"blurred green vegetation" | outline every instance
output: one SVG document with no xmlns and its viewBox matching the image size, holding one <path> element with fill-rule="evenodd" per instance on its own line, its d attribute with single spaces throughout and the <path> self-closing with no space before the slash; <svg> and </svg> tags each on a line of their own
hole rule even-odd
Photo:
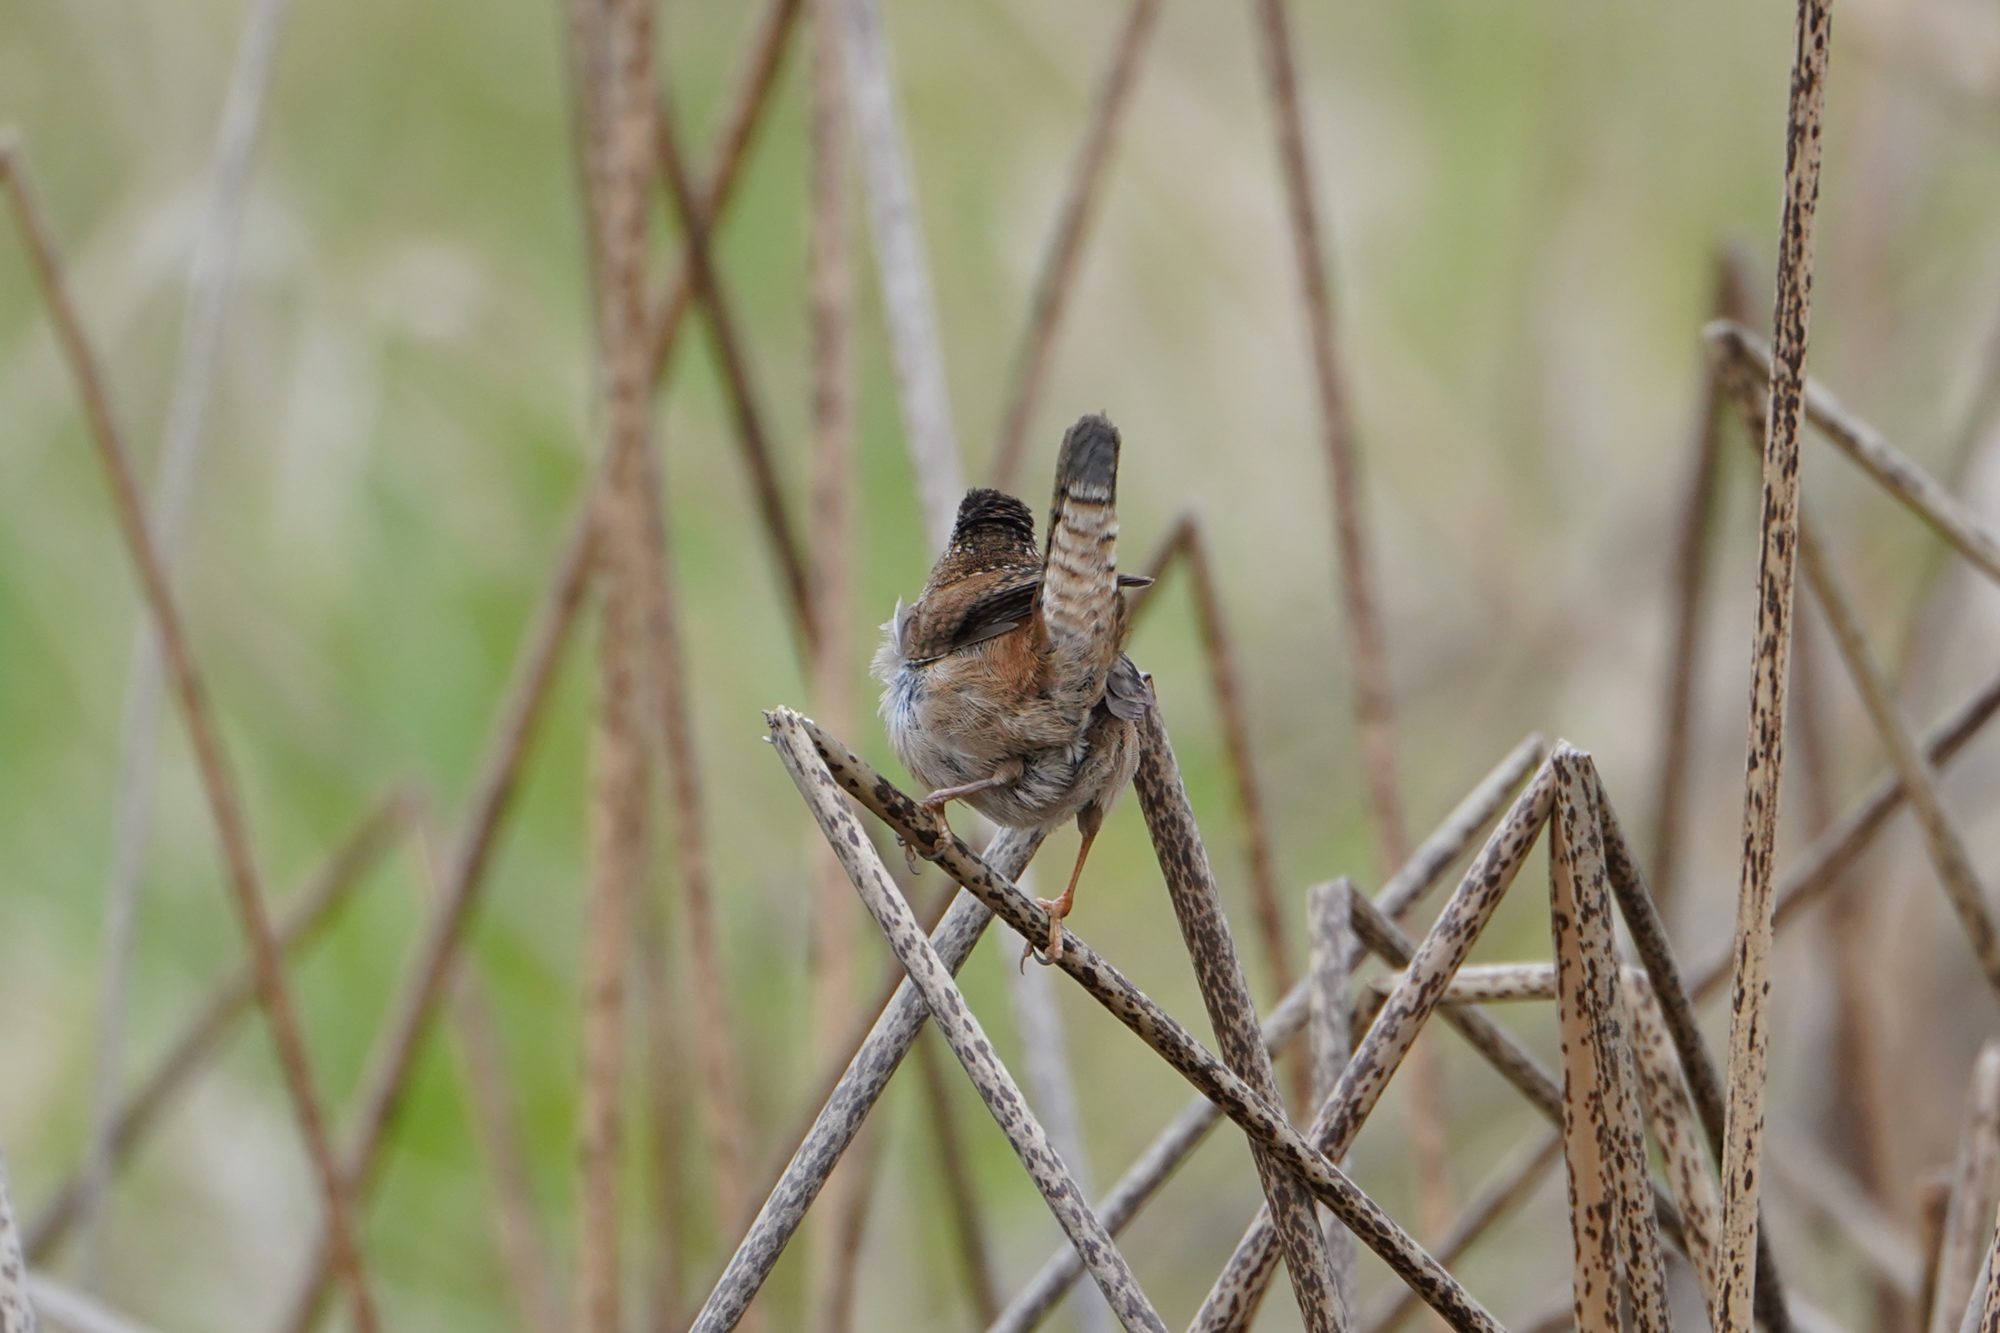
<svg viewBox="0 0 2000 1333">
<path fill-rule="evenodd" d="M 1593 749 L 1635 827 L 1650 807 L 1669 547 L 1716 246 L 1740 238 L 1763 271 L 1776 218 L 1790 19 L 1784 6 L 1421 0 L 1389 7 L 1296 6 L 1306 94 L 1396 677 L 1407 802 L 1418 833 L 1531 728 Z M 594 457 L 587 294 L 555 7 L 294 0 L 273 87 L 181 586 L 274 895 L 287 892 L 385 787 L 415 782 L 455 828 L 513 660 Z M 1241 660 L 1286 885 L 1346 872 L 1377 882 L 1350 725 L 1322 455 L 1249 7 L 1165 4 L 1035 424 L 1026 494 L 1038 506 L 1061 427 L 1082 410 L 1109 410 L 1127 439 L 1121 507 L 1129 568 L 1190 504 L 1204 515 Z M 66 373 L 10 229 L 0 267 L 0 839 L 10 886 L 0 964 L 0 1137 L 24 1213 L 72 1169 L 84 1139 L 121 706 L 138 604 Z M 2000 96 L 1936 69 L 1966 0 L 1857 0 L 1836 29 L 1812 368 L 1927 465 L 1946 467 L 2000 312 Z M 0 120 L 19 126 L 146 475 L 160 438 L 220 103 L 246 4 L 25 3 L 0 6 Z M 760 1165 L 792 1124 L 814 1061 L 806 1046 L 805 819 L 760 738 L 759 708 L 806 697 L 704 337 L 685 339 L 659 408 L 731 987 Z M 1120 3 L 888 5 L 968 477 L 989 453 L 1036 265 Z M 267 1328 L 318 1215 L 266 1041 L 247 1029 L 116 1187 L 109 1296 L 166 1328 Z M 570 1245 L 589 673 L 574 649 L 498 852 L 474 944 L 496 1002 L 552 1239 Z M 432 1043 L 368 1219 L 367 1242 L 397 1328 L 504 1327 L 487 1191 L 448 1049 Z M 794 504 L 805 511 L 804 68 L 795 50 L 719 245 Z M 135 1068 L 242 952 L 178 725 L 168 725 L 141 929 Z M 296 976 L 323 1095 L 347 1107 L 422 921 L 418 861 L 400 848 Z M 1753 500 L 1732 457 L 1699 740 L 1697 939 L 1725 931 L 1737 814 Z M 923 1112 L 900 1081 L 862 1287 L 862 1327 L 964 1325 Z M 927 568 L 858 211 L 860 642 Z M 1164 1310 L 1190 1310 L 1256 1200 L 1242 1148 L 1222 1134 L 1132 1234 L 1128 1253 Z M 1130 803 L 1112 819 L 1080 898 L 1077 926 L 1177 1014 L 1200 1007 Z M 1226 892 L 1240 905 L 1242 854 L 1198 647 L 1180 590 L 1168 590 L 1133 649 L 1155 675 Z M 1103 1185 L 1184 1099 L 1175 1077 L 1065 989 L 1091 1159 Z M 1931 539 L 1819 450 L 1807 485 L 1844 539 L 1875 627 L 1896 631 Z M 760 6 L 669 4 L 660 20 L 663 64 L 698 163 Z M 953 1085 L 1008 1291 L 1057 1234 L 967 1090 Z M 1496 1082 L 1450 1049 L 1455 1174 L 1468 1192 L 1529 1123 Z M 1472 1287 L 1512 1318 L 1562 1280 L 1568 1244 L 1548 1213 L 1466 1267 Z M 1992 595 L 1982 589 L 1912 711 L 1923 716 L 1996 653 Z M 697 1297 L 724 1253 L 691 1142 L 686 1297 Z M 1480 956 L 1542 956 L 1539 857 Z M 1411 1215 L 1400 1133 L 1366 1135 L 1356 1171 L 1395 1211 Z M 967 989 L 1009 1058 L 1018 1055 L 996 941 L 967 969 Z M 802 1262 L 789 1257 L 767 1299 L 776 1327 L 801 1327 Z M 1949 1132 L 1957 1084 L 1916 1115 L 1916 1144 Z M 1850 784 L 1878 761 L 1864 736 L 1842 752 Z M 1965 973 L 1936 921 L 1940 990 Z M 855 911 L 865 976 L 888 958 Z M 1238 916 L 1255 989 L 1269 994 L 1261 958 Z M 872 721 L 854 739 L 887 762 Z"/>
</svg>

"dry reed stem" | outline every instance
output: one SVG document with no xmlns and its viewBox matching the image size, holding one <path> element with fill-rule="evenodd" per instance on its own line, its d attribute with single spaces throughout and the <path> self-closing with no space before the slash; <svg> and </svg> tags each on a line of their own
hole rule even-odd
<svg viewBox="0 0 2000 1333">
<path fill-rule="evenodd" d="M 764 10 L 745 65 L 732 84 L 732 91 L 717 132 L 711 168 L 701 193 L 701 213 L 711 233 L 717 228 L 740 179 L 750 146 L 772 100 L 782 62 L 805 0 L 772 0 Z M 679 266 L 650 307 L 649 370 L 655 383 L 664 375 L 694 296 L 693 257 L 684 250 Z"/>
<path fill-rule="evenodd" d="M 1310 1037 L 1311 1104 L 1316 1106 L 1332 1095 L 1351 1054 L 1350 960 L 1358 956 L 1360 945 L 1354 933 L 1352 900 L 1356 892 L 1351 881 L 1343 878 L 1309 888 L 1307 917 L 1310 948 L 1308 987 L 1311 1000 Z M 1327 1241 L 1340 1308 L 1352 1310 L 1355 1297 L 1354 1251 L 1352 1236 L 1329 1220 Z"/>
<path fill-rule="evenodd" d="M 106 1145 L 113 1170 L 148 1136 L 163 1112 L 204 1066 L 235 1023 L 257 1001 L 254 968 L 247 960 L 215 987 L 144 1077 L 121 1100 L 109 1122 Z M 287 959 L 316 940 L 409 822 L 418 803 L 410 792 L 398 790 L 380 799 L 288 902 L 274 930 L 274 944 Z M 76 1225 L 84 1186 L 81 1166 L 30 1219 L 25 1228 L 26 1253 L 33 1262 L 45 1263 Z"/>
<path fill-rule="evenodd" d="M 0 1333 L 35 1333 L 37 1325 L 35 1306 L 29 1290 L 29 1273 L 12 1207 L 4 1158 L 0 1158 Z"/>
<path fill-rule="evenodd" d="M 1647 1120 L 1665 1163 L 1667 1176 L 1679 1209 L 1683 1245 L 1712 1325 L 1720 1294 L 1716 1263 L 1716 1232 L 1722 1214 L 1717 1182 L 1703 1146 L 1703 1139 L 1655 993 L 1643 970 L 1627 967 L 1621 975 L 1626 1014 L 1629 1019 Z"/>
<path fill-rule="evenodd" d="M 937 953 L 923 933 L 806 733 L 794 712 L 778 710 L 766 715 L 778 753 L 867 907 L 924 998 L 938 1031 L 947 1041 L 1061 1227 L 1081 1253 L 1098 1286 L 1126 1327 L 1165 1331 L 1165 1326 L 1143 1293 L 1111 1237 L 1083 1199 Z"/>
<path fill-rule="evenodd" d="M 1802 524 L 1799 536 L 1802 559 L 1809 584 L 1825 614 L 1847 672 L 1897 772 L 1914 813 L 1938 882 L 1965 932 L 1978 965 L 1996 994 L 2000 994 L 2000 935 L 1987 908 L 1985 894 L 1964 839 L 1945 810 L 1934 773 L 1924 759 L 1904 717 L 1868 647 L 1854 608 L 1826 552 L 1821 548 L 1812 529 Z"/>
<path fill-rule="evenodd" d="M 1258 1095 L 1275 1104 L 1280 1101 L 1271 1062 L 1260 1038 L 1258 1021 L 1203 844 L 1157 702 L 1138 723 L 1140 752 L 1134 787 L 1222 1059 Z M 1252 1154 L 1305 1327 L 1310 1331 L 1346 1329 L 1350 1315 L 1333 1278 L 1326 1240 L 1309 1194 L 1266 1152 L 1253 1148 Z M 1220 1323 L 1246 1326 L 1255 1313 L 1256 1296 L 1228 1308 Z"/>
<path fill-rule="evenodd" d="M 1461 965 L 1528 854 L 1548 815 L 1552 796 L 1552 775 L 1545 763 L 1488 840 L 1417 951 L 1407 982 L 1388 1000 L 1346 1068 L 1334 1095 L 1322 1104 L 1308 1134 L 1309 1142 L 1333 1161 L 1347 1151 L 1435 1005 L 1435 990 Z M 1238 1292 L 1259 1290 L 1268 1280 L 1276 1255 L 1269 1218 L 1260 1210 L 1209 1293 L 1195 1326 L 1220 1327 L 1218 1316 L 1243 1299 Z M 1357 898 L 1357 924 L 1366 939 L 1367 914 Z"/>
<path fill-rule="evenodd" d="M 933 1044 L 920 1041 L 916 1050 L 917 1066 L 931 1110 L 931 1120 L 938 1150 L 939 1173 L 945 1193 L 965 1291 L 980 1326 L 991 1325 L 1000 1310 L 984 1223 L 951 1107 L 943 1067 Z"/>
<path fill-rule="evenodd" d="M 518 1108 L 510 1090 L 505 1057 L 491 1008 L 475 966 L 464 967 L 455 975 L 450 1000 L 460 1075 L 476 1138 L 494 1194 L 495 1237 L 507 1285 L 523 1327 L 537 1333 L 559 1333 L 561 1327 L 546 1237 L 542 1233 Z M 443 883 L 434 832 L 421 826 L 418 840 L 425 884 L 432 905 L 443 900 Z"/>
<path fill-rule="evenodd" d="M 1531 736 L 1500 762 L 1421 845 L 1381 894 L 1381 902 L 1409 906 L 1420 900 L 1471 843 L 1540 760 L 1540 738 Z M 1161 1188 L 1223 1114 L 1219 1106 L 1198 1096 L 1160 1133 L 1106 1196 L 1098 1211 L 1115 1236 Z M 990 1333 L 1020 1333 L 1039 1324 L 1082 1270 L 1072 1251 L 1056 1251 L 993 1327 Z M 1308 1018 L 1311 986 L 1303 981 L 1295 985 L 1262 1023 L 1262 1041 L 1275 1054 L 1291 1042 Z M 1360 960 L 1357 942 L 1342 964 L 1351 972 Z M 1417 1296 L 1404 1287 L 1413 1309 Z"/>
<path fill-rule="evenodd" d="M 1989 1250 L 1987 1265 L 1987 1278 L 1978 1326 L 1979 1333 L 2000 1333 L 2000 1256 L 2000 1229 L 1996 1229 L 1996 1246 Z"/>
<path fill-rule="evenodd" d="M 1906 455 L 1895 449 L 1880 433 L 1850 412 L 1819 384 L 1808 379 L 1803 386 L 1804 414 L 1824 437 L 1988 577 L 2000 582 L 2000 542 L 1976 515 Z M 1705 332 L 1728 359 L 1762 380 L 1770 379 L 1771 355 L 1767 346 L 1739 325 L 1723 322 L 1711 324 Z"/>
<path fill-rule="evenodd" d="M 690 178 L 669 97 L 659 97 L 652 127 L 652 149 L 682 233 L 695 296 L 704 310 L 726 400 L 749 471 L 767 540 L 778 566 L 793 629 L 809 662 L 815 656 L 822 619 L 813 606 L 814 595 L 801 546 L 782 494 L 768 432 L 733 305 L 716 271 L 711 244 L 713 227 Z"/>
<path fill-rule="evenodd" d="M 1351 1180 L 1311 1147 L 1276 1106 L 1255 1091 L 1082 939 L 1065 930 L 1057 967 L 1075 980 L 1100 1004 L 1227 1114 L 1260 1147 L 1267 1148 L 1377 1254 L 1455 1329 L 1491 1329 L 1491 1317 Z M 885 822 L 903 841 L 968 890 L 1024 940 L 1046 941 L 1051 923 L 1046 912 L 867 763 L 806 718 L 799 721 L 839 784 L 856 800 Z"/>
<path fill-rule="evenodd" d="M 1049 243 L 1044 250 L 1031 297 L 1028 318 L 1015 353 L 1003 417 L 989 471 L 991 487 L 1012 493 L 1025 452 L 1028 428 L 1038 401 L 1056 336 L 1076 279 L 1084 242 L 1098 200 L 1113 144 L 1136 85 L 1142 51 L 1157 19 L 1158 0 L 1131 0 L 1098 84 L 1083 139 L 1079 144 Z"/>
<path fill-rule="evenodd" d="M 181 711 L 225 859 L 232 903 L 251 948 L 260 1003 L 267 1015 L 291 1103 L 325 1209 L 333 1259 L 362 1333 L 379 1327 L 352 1220 L 313 1081 L 309 1058 L 270 926 L 263 889 L 242 807 L 155 539 L 152 534 L 100 367 L 70 296 L 51 234 L 17 144 L 0 139 L 0 181 L 6 187 L 41 290 L 78 387 L 93 444 L 108 481 L 116 517 L 154 621 L 168 677 Z"/>
<path fill-rule="evenodd" d="M 408 980 L 372 1053 L 354 1133 L 342 1164 L 351 1188 L 363 1198 L 372 1190 L 390 1127 L 398 1112 L 419 1052 L 444 997 L 459 944 L 468 929 L 504 819 L 511 807 L 525 754 L 539 726 L 561 656 L 582 604 L 594 552 L 594 519 L 611 457 L 607 452 L 589 486 L 559 558 L 549 590 L 528 631 L 474 787 L 467 818 L 448 864 L 445 903 L 427 923 Z M 301 1333 L 314 1321 L 329 1276 L 327 1239 L 320 1237 L 313 1260 L 294 1295 L 284 1329 Z"/>
<path fill-rule="evenodd" d="M 944 548 L 963 485 L 936 311 L 907 144 L 895 98 L 891 58 L 879 0 L 845 0 L 842 31 L 849 101 L 902 417 L 928 537 L 934 550 Z"/>
<path fill-rule="evenodd" d="M 1916 1240 L 1900 1220 L 1887 1214 L 1868 1196 L 1847 1167 L 1805 1139 L 1775 1143 L 1769 1159 L 1775 1181 L 1785 1187 L 1799 1205 L 1841 1234 L 1856 1257 L 1869 1269 L 1872 1286 L 1885 1287 L 1896 1298 L 1898 1310 L 1917 1295 L 1924 1261 Z"/>
<path fill-rule="evenodd" d="M 1712 546 L 1722 438 L 1727 406 L 1720 375 L 1711 358 L 1704 358 L 1692 432 L 1689 469 L 1678 514 L 1672 567 L 1674 580 L 1670 660 L 1661 715 L 1660 756 L 1652 822 L 1654 837 L 1652 886 L 1664 907 L 1670 907 L 1679 888 L 1678 873 L 1684 835 L 1686 796 L 1699 679 L 1697 669 Z M 1711 303 L 1716 319 L 1745 319 L 1750 287 L 1748 259 L 1732 248 L 1719 253 L 1714 262 L 1714 292 Z"/>
<path fill-rule="evenodd" d="M 719 1333 L 735 1326 L 775 1264 L 930 1014 L 914 983 L 905 977 L 857 1050 L 756 1215 L 692 1324 L 695 1333 Z M 933 949 L 951 972 L 962 966 L 993 917 L 988 906 L 960 892 L 931 934 Z M 989 849 L 995 869 L 1008 876 L 1018 875 L 1041 843 L 1041 830 L 1006 830 Z"/>
<path fill-rule="evenodd" d="M 1574 1261 L 1572 1292 L 1573 1317 L 1579 1330 L 1620 1329 L 1622 1306 L 1629 1302 L 1636 1328 L 1664 1333 L 1666 1322 L 1664 1273 L 1652 1211 L 1645 1192 L 1646 1161 L 1633 1058 L 1626 1044 L 1614 934 L 1613 903 L 1594 801 L 1593 766 L 1589 757 L 1560 742 L 1551 757 L 1556 779 L 1549 862 L 1552 930 L 1564 1080 L 1564 1135 Z"/>
<path fill-rule="evenodd" d="M 1526 1201 L 1549 1167 L 1559 1160 L 1563 1146 L 1560 1129 L 1549 1130 L 1496 1173 L 1490 1183 L 1474 1196 L 1450 1227 L 1431 1248 L 1440 1263 L 1451 1266 L 1498 1222 Z M 1385 1293 L 1357 1325 L 1368 1333 L 1389 1333 L 1417 1309 L 1413 1294 L 1405 1290 Z"/>
<path fill-rule="evenodd" d="M 288 6 L 286 0 L 263 0 L 250 11 L 232 68 L 218 132 L 206 208 L 190 268 L 190 284 L 158 470 L 152 520 L 164 572 L 171 578 L 191 503 L 224 320 L 233 291 L 237 250 L 251 161 L 263 120 L 264 97 Z M 103 1273 L 103 1240 L 97 1209 L 110 1179 L 111 1159 L 108 1142 L 123 1077 L 132 969 L 136 954 L 138 906 L 153 812 L 163 683 L 157 641 L 142 612 L 137 619 L 121 729 L 111 876 L 107 889 L 103 983 L 93 1053 L 88 1138 L 80 1206 L 83 1252 L 76 1269 L 83 1290 L 96 1291 Z"/>
<path fill-rule="evenodd" d="M 1982 1253 L 1992 1236 L 1989 1224 L 2000 1189 L 2000 1041 L 1986 1044 L 1975 1063 L 1952 1176 L 1950 1200 L 1938 1252 L 1938 1265 L 1927 1327 L 1931 1333 L 1955 1333 L 1973 1288 Z"/>
<path fill-rule="evenodd" d="M 1770 427 L 1764 447 L 1757 628 L 1753 642 L 1750 718 L 1728 1069 L 1728 1108 L 1721 1176 L 1725 1206 L 1721 1249 L 1722 1297 L 1718 1333 L 1740 1333 L 1750 1327 L 1757 1274 L 1759 1163 L 1763 1140 L 1765 1083 L 1769 1038 L 1770 949 L 1774 930 L 1774 870 L 1783 750 L 1784 698 L 1790 649 L 1799 482 L 1799 436 L 1810 306 L 1813 222 L 1817 201 L 1831 0 L 1799 0 L 1786 139 L 1785 196 L 1781 219 L 1774 318 L 1775 366 L 1766 418 Z"/>
</svg>

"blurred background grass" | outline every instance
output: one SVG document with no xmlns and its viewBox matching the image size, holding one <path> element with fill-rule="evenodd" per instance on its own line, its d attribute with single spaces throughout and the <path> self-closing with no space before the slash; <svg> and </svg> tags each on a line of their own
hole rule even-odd
<svg viewBox="0 0 2000 1333">
<path fill-rule="evenodd" d="M 1421 833 L 1521 734 L 1536 728 L 1594 750 L 1631 825 L 1649 811 L 1666 628 L 1667 559 L 1717 243 L 1739 237 L 1769 267 L 1792 19 L 1784 6 L 1423 0 L 1394 7 L 1298 7 L 1299 48 L 1388 622 L 1410 822 Z M 554 7 L 295 0 L 276 69 L 181 584 L 272 886 L 293 886 L 383 787 L 415 781 L 455 820 L 519 641 L 593 457 L 589 300 Z M 1203 513 L 1241 656 L 1286 886 L 1343 872 L 1377 883 L 1350 726 L 1324 473 L 1266 102 L 1247 7 L 1165 5 L 1035 423 L 1025 491 L 1038 506 L 1063 424 L 1106 409 L 1126 436 L 1121 508 L 1129 568 L 1189 505 Z M 69 1172 L 83 1144 L 122 695 L 137 605 L 66 373 L 11 233 L 0 265 L 0 839 L 10 892 L 0 951 L 0 1129 L 25 1210 Z M 2000 303 L 2000 19 L 1969 0 L 1845 0 L 1836 33 L 1811 369 L 1920 460 L 1943 471 L 1987 369 Z M 147 475 L 160 438 L 215 128 L 245 4 L 21 0 L 0 8 L 0 119 L 20 127 Z M 685 341 L 658 413 L 709 793 L 725 943 L 760 1163 L 792 1121 L 806 1081 L 805 820 L 760 737 L 759 708 L 805 695 L 704 340 Z M 984 471 L 1028 292 L 1119 4 L 963 1 L 888 6 L 968 476 Z M 265 1328 L 318 1216 L 266 1040 L 243 1036 L 116 1186 L 109 1295 L 167 1328 Z M 570 1237 L 589 673 L 571 663 L 504 840 L 474 944 L 495 996 L 552 1236 Z M 366 1233 L 396 1327 L 500 1327 L 487 1195 L 448 1051 L 432 1043 Z M 797 512 L 805 512 L 804 61 L 796 50 L 720 245 Z M 242 951 L 178 726 L 169 724 L 141 926 L 134 1061 L 143 1062 Z M 1731 450 L 1704 690 L 1686 939 L 1704 947 L 1727 931 L 1737 828 L 1755 503 L 1748 465 Z M 1908 1120 L 1898 1144 L 1910 1172 L 1947 1154 L 1970 1045 L 1995 1024 L 1913 846 L 1877 860 L 1906 938 Z M 296 975 L 324 1094 L 346 1105 L 421 919 L 416 858 L 400 851 Z M 956 1327 L 971 1319 L 946 1248 L 923 1110 L 900 1082 L 887 1097 L 888 1157 L 862 1275 L 862 1327 Z M 859 270 L 860 589 L 871 627 L 928 567 L 864 245 Z M 1221 1134 L 1131 1235 L 1136 1270 L 1165 1311 L 1190 1309 L 1256 1201 L 1241 1143 Z M 1134 811 L 1113 816 L 1080 899 L 1077 926 L 1177 1014 L 1199 1005 Z M 1251 963 L 1232 801 L 1183 592 L 1170 590 L 1133 647 L 1156 680 Z M 1885 644 L 1900 630 L 1932 538 L 1818 448 L 1806 484 Z M 1090 1155 L 1106 1183 L 1184 1096 L 1160 1064 L 1065 991 Z M 668 4 L 660 22 L 664 66 L 698 161 L 757 6 Z M 968 1090 L 954 1083 L 1007 1291 L 1037 1265 L 1057 1233 Z M 1505 1319 L 1561 1281 L 1569 1244 L 1548 1212 L 1465 1265 L 1465 1278 Z M 1445 1046 L 1462 1191 L 1530 1124 L 1498 1083 Z M 1809 946 L 1788 946 L 1778 1121 L 1812 1124 L 1820 1013 Z M 1992 589 L 1971 587 L 1909 709 L 1928 718 L 2000 652 Z M 1544 956 L 1539 858 L 1479 956 Z M 1994 756 L 1976 754 L 1950 788 L 1980 851 L 1994 851 Z M 1363 1184 L 1407 1216 L 1404 1143 L 1390 1126 L 1362 1138 Z M 968 991 L 1010 1058 L 1016 1047 L 995 943 L 967 968 Z M 706 1285 L 724 1244 L 699 1188 L 686 1201 L 689 1282 Z M 1842 794 L 1880 762 L 1840 682 Z M 780 1327 L 808 1327 L 795 1259 L 764 1298 Z M 1979 465 L 1967 499 L 1993 513 L 2000 468 Z M 1828 1308 L 1857 1307 L 1828 1257 Z M 887 761 L 872 722 L 855 740 Z M 887 954 L 864 936 L 864 974 Z"/>
</svg>

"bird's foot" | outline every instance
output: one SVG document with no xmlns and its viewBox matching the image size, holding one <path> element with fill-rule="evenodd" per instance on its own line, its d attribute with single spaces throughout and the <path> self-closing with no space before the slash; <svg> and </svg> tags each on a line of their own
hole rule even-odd
<svg viewBox="0 0 2000 1333">
<path fill-rule="evenodd" d="M 935 820 L 942 835 L 932 852 L 916 852 L 926 859 L 935 861 L 942 855 L 944 848 L 957 838 L 949 823 L 946 808 L 951 797 L 945 796 L 940 800 L 940 793 L 935 792 L 918 802 L 919 809 Z M 916 849 L 906 844 L 906 854 Z"/>
<path fill-rule="evenodd" d="M 1049 929 L 1046 942 L 1042 950 L 1038 953 L 1032 940 L 1024 947 L 1020 965 L 1024 970 L 1027 959 L 1031 956 L 1045 966 L 1058 963 L 1064 954 L 1063 933 L 1063 923 L 1071 904 L 1062 900 L 1036 898 L 1035 903 L 1049 913 Z"/>
</svg>

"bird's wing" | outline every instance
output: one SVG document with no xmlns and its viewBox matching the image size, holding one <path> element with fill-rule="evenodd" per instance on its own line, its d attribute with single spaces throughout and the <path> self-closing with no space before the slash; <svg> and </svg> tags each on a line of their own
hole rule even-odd
<svg viewBox="0 0 2000 1333">
<path fill-rule="evenodd" d="M 1138 721 L 1153 705 L 1153 695 L 1150 683 L 1130 657 L 1120 653 L 1108 677 L 1103 704 L 1113 715 L 1128 721 Z"/>
<path fill-rule="evenodd" d="M 921 602 L 906 619 L 898 635 L 905 658 L 918 662 L 931 660 L 980 644 L 1029 622 L 1041 576 L 1038 570 L 1030 569 L 1008 574 L 968 600 L 954 618 L 926 614 Z"/>
</svg>

